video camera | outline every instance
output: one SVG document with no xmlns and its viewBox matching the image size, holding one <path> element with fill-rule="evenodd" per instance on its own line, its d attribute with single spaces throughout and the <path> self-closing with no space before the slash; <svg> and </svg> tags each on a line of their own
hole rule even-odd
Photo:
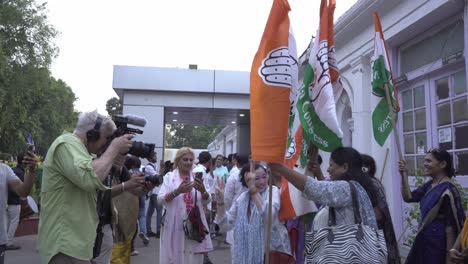
<svg viewBox="0 0 468 264">
<path fill-rule="evenodd" d="M 116 115 L 112 117 L 117 129 L 112 136 L 112 139 L 119 137 L 126 134 L 143 134 L 142 130 L 135 128 L 128 127 L 128 124 L 135 125 L 135 126 L 144 127 L 146 124 L 146 119 L 137 116 L 131 115 Z M 140 142 L 142 141 L 133 141 L 132 146 L 127 154 L 130 154 L 138 157 L 147 159 L 151 157 L 154 153 L 155 144 Z"/>
<path fill-rule="evenodd" d="M 163 176 L 165 175 L 157 175 L 159 174 L 151 175 L 146 175 L 145 168 L 143 168 L 143 173 L 145 173 L 145 181 L 147 181 L 151 182 L 154 186 L 158 186 L 162 184 L 163 182 Z"/>
</svg>

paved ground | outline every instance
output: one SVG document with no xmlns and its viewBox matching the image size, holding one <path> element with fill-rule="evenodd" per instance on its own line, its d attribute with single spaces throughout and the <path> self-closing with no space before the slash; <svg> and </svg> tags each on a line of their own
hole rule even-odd
<svg viewBox="0 0 468 264">
<path fill-rule="evenodd" d="M 36 251 L 36 236 L 24 236 L 16 239 L 16 244 L 22 246 L 22 250 L 11 251 L 7 251 L 6 254 L 5 264 L 39 264 L 40 262 L 38 253 Z M 159 263 L 158 257 L 159 255 L 159 239 L 151 238 L 149 246 L 145 247 L 139 238 L 137 238 L 136 247 L 140 254 L 137 256 L 133 256 L 131 262 L 133 264 L 150 264 Z M 214 241 L 215 250 L 209 254 L 213 263 L 218 264 L 230 263 L 231 258 L 229 248 L 221 240 L 225 238 L 216 238 Z"/>
<path fill-rule="evenodd" d="M 36 244 L 37 236 L 26 236 L 15 238 L 15 243 L 21 246 L 22 249 L 14 251 L 7 251 L 6 253 L 5 264 L 40 264 L 39 256 L 36 250 Z M 141 240 L 137 236 L 135 245 L 140 254 L 137 256 L 133 256 L 131 260 L 131 264 L 154 264 L 159 263 L 159 239 L 151 238 L 149 246 L 144 246 Z M 229 247 L 223 242 L 225 237 L 218 237 L 213 240 L 213 243 L 215 250 L 209 254 L 210 258 L 214 264 L 221 264 L 230 263 L 231 259 Z M 153 217 L 152 226 L 155 225 L 154 215 Z"/>
</svg>

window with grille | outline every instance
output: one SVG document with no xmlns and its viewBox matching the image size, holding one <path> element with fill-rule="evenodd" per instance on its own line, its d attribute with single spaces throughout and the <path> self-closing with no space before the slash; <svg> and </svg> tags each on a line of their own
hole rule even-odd
<svg viewBox="0 0 468 264">
<path fill-rule="evenodd" d="M 452 155 L 456 172 L 460 175 L 468 175 L 468 101 L 466 79 L 466 75 L 464 70 L 433 80 L 434 98 L 436 108 L 435 115 L 435 145 L 442 149 L 449 151 Z"/>
<path fill-rule="evenodd" d="M 408 166 L 409 174 L 412 175 L 422 175 L 422 164 L 424 160 L 425 153 L 427 150 L 427 129 L 428 125 L 426 119 L 426 93 L 424 84 L 406 90 L 401 94 L 402 102 L 402 116 L 404 151 L 404 155 Z"/>
<path fill-rule="evenodd" d="M 404 148 L 404 157 L 408 165 L 409 175 L 416 176 L 423 175 L 424 157 L 428 149 L 436 147 L 442 149 L 447 150 L 452 156 L 456 173 L 458 175 L 468 176 L 468 96 L 465 69 L 454 71 L 430 78 L 427 80 L 414 85 L 400 92 L 402 106 L 401 107 L 401 132 Z"/>
</svg>

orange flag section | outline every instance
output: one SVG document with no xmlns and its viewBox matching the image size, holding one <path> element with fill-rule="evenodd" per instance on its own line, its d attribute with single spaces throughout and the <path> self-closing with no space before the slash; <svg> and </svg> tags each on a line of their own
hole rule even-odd
<svg viewBox="0 0 468 264">
<path fill-rule="evenodd" d="M 287 0 L 274 0 L 258 51 L 255 56 L 252 66 L 250 78 L 250 100 L 251 122 L 251 136 L 252 160 L 282 163 L 284 160 L 284 155 L 287 142 L 287 134 L 290 103 L 289 98 L 291 86 L 291 72 L 290 68 L 291 58 L 289 57 L 288 42 L 290 23 L 288 15 L 290 8 Z"/>
<path fill-rule="evenodd" d="M 329 56 L 330 75 L 332 83 L 333 83 L 337 82 L 339 75 L 336 58 L 335 56 L 336 54 L 334 50 L 334 21 L 333 23 L 334 17 L 334 13 L 336 5 L 336 0 L 331 0 L 329 1 L 328 10 L 328 37 L 328 45 L 329 49 L 333 49 L 333 51 L 329 53 L 334 55 L 331 59 Z M 321 6 L 322 5 L 326 4 L 326 0 L 322 0 Z"/>
<path fill-rule="evenodd" d="M 291 196 L 291 191 L 289 186 L 289 182 L 283 177 L 281 179 L 281 188 L 280 205 L 281 203 L 279 214 L 279 218 L 281 221 L 293 218 L 297 216 L 296 210 L 294 209 L 293 200 Z M 295 168 L 295 165 L 302 151 L 302 139 L 303 133 L 302 126 L 300 126 L 295 135 L 296 141 L 296 152 L 295 156 L 291 159 L 285 159 L 284 163 L 288 168 L 293 169 Z"/>
</svg>

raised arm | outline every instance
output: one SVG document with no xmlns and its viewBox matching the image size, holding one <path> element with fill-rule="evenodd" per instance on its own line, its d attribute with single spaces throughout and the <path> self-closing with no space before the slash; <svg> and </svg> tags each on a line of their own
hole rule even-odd
<svg viewBox="0 0 468 264">
<path fill-rule="evenodd" d="M 268 166 L 270 168 L 272 175 L 272 177 L 278 178 L 283 177 L 289 182 L 295 186 L 298 190 L 303 191 L 308 177 L 300 173 L 295 171 L 288 168 L 282 164 L 274 163 L 269 163 Z"/>
<path fill-rule="evenodd" d="M 408 179 L 408 170 L 406 164 L 407 163 L 403 160 L 399 161 L 399 170 L 401 177 L 401 191 L 403 199 L 406 202 L 411 202 L 413 199 L 411 191 L 409 186 Z"/>
<path fill-rule="evenodd" d="M 288 168 L 281 164 L 269 164 L 270 169 L 275 178 L 282 176 L 291 183 L 305 195 L 307 199 L 309 199 L 317 203 L 333 207 L 342 207 L 351 205 L 351 193 L 349 183 L 345 181 L 319 181 L 311 177 L 306 176 Z"/>
<path fill-rule="evenodd" d="M 35 169 L 36 165 L 36 156 L 32 153 L 28 153 L 28 155 L 25 155 L 23 162 L 28 168 L 24 178 L 23 182 L 18 178 L 16 176 L 9 166 L 8 168 L 8 173 L 7 178 L 9 187 L 15 191 L 20 197 L 24 197 L 28 196 L 31 190 L 34 183 L 36 173 Z"/>
<path fill-rule="evenodd" d="M 239 201 L 243 195 L 249 195 L 248 193 L 242 194 L 237 200 L 233 201 L 232 205 L 228 211 L 226 211 L 226 207 L 224 203 L 224 182 L 221 181 L 216 188 L 217 210 L 216 218 L 215 219 L 215 223 L 219 226 L 221 230 L 225 231 L 229 231 L 234 227 L 238 212 L 238 205 Z"/>
<path fill-rule="evenodd" d="M 224 202 L 227 209 L 231 209 L 230 208 L 233 203 L 235 192 L 235 190 L 236 180 L 234 176 L 229 176 L 229 177 L 226 183 L 224 194 Z"/>
<path fill-rule="evenodd" d="M 104 153 L 97 159 L 92 162 L 92 166 L 98 178 L 102 181 L 104 181 L 108 175 L 114 163 L 114 159 L 120 154 L 121 155 L 128 152 L 132 145 L 132 141 L 133 135 L 127 134 L 112 140 L 112 142 Z"/>
</svg>

